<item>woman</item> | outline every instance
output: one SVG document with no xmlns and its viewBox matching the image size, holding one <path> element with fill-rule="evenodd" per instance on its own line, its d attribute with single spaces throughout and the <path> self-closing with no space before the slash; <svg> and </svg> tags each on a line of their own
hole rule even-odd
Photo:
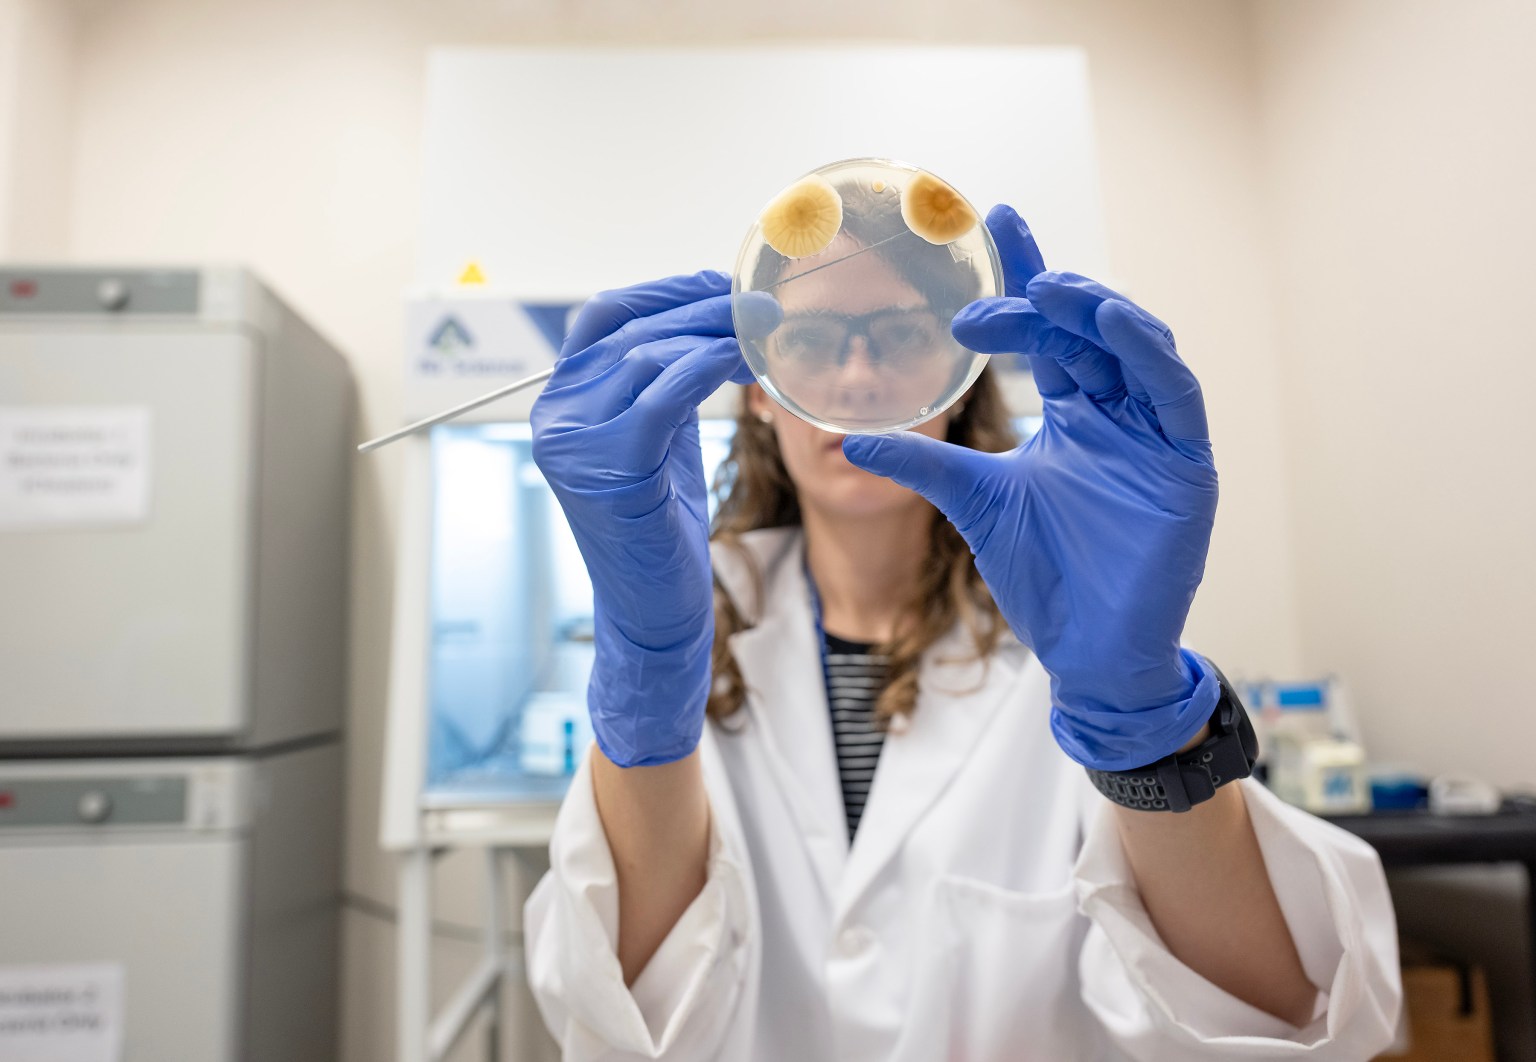
<svg viewBox="0 0 1536 1062">
<path fill-rule="evenodd" d="M 704 273 L 601 295 L 582 311 L 534 413 L 535 455 L 569 519 L 594 582 L 598 652 L 588 699 L 599 744 L 571 787 L 551 847 L 551 871 L 528 902 L 526 925 L 532 986 L 567 1058 L 707 1059 L 1366 1059 L 1389 1042 L 1399 1002 L 1391 909 L 1375 856 L 1359 842 L 1280 803 L 1248 780 L 1240 708 L 1211 664 L 1177 644 L 1209 543 L 1217 490 L 1199 389 L 1160 322 L 1114 293 L 1075 275 L 1046 272 L 1028 228 L 1008 207 L 987 218 L 1005 265 L 1008 298 L 977 301 L 954 317 L 954 336 L 974 350 L 1026 352 L 1045 403 L 1045 427 L 1013 450 L 1002 405 L 987 373 L 949 412 L 897 436 L 829 436 L 779 409 L 755 385 L 746 389 L 711 559 L 695 407 L 728 379 L 749 382 L 732 329 L 726 278 Z M 849 372 L 883 355 L 871 326 L 847 326 L 842 361 Z M 885 261 L 887 290 L 903 282 L 901 262 Z M 880 308 L 845 306 L 861 322 Z"/>
</svg>

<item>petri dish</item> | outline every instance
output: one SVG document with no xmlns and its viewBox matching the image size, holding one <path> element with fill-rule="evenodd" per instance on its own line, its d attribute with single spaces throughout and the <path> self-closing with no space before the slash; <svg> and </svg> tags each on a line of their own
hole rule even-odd
<svg viewBox="0 0 1536 1062">
<path fill-rule="evenodd" d="M 957 312 L 973 300 L 1002 294 L 1003 278 L 997 251 L 979 212 L 942 178 L 901 161 L 858 157 L 825 165 L 798 179 L 767 204 L 746 236 L 733 273 L 733 317 L 745 359 L 761 386 L 791 413 L 825 430 L 845 434 L 880 433 L 906 429 L 938 415 L 966 392 L 985 366 L 988 355 L 967 349 L 952 338 L 951 324 Z"/>
</svg>

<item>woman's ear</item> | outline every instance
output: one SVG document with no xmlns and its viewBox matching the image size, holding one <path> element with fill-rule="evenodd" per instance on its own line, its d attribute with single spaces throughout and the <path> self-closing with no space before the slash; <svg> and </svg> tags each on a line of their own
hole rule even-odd
<svg viewBox="0 0 1536 1062">
<path fill-rule="evenodd" d="M 765 413 L 771 414 L 773 404 L 759 384 L 755 382 L 744 386 L 746 406 L 748 413 L 755 418 L 762 419 Z"/>
</svg>

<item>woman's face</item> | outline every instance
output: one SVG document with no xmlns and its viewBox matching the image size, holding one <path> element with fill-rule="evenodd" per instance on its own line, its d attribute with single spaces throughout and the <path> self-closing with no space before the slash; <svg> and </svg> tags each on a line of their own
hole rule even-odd
<svg viewBox="0 0 1536 1062">
<path fill-rule="evenodd" d="M 843 437 L 807 423 L 776 402 L 758 384 L 749 384 L 745 402 L 753 417 L 769 421 L 779 443 L 779 452 L 799 496 L 801 509 L 814 509 L 831 518 L 865 518 L 888 515 L 897 518 L 921 514 L 929 504 L 918 494 L 851 464 L 843 454 Z M 813 313 L 822 306 L 836 306 L 841 314 L 867 314 L 923 304 L 923 297 L 873 253 L 844 264 L 860 263 L 861 279 L 846 273 L 841 280 L 864 280 L 841 292 L 823 284 L 785 284 L 796 289 L 779 295 L 786 319 Z M 843 374 L 853 383 L 872 375 L 866 336 L 850 335 Z M 911 429 L 942 441 L 949 429 L 949 410 Z M 863 301 L 849 301 L 849 289 Z"/>
<path fill-rule="evenodd" d="M 816 509 L 826 516 L 859 519 L 885 515 L 896 517 L 919 515 L 929 504 L 920 496 L 886 478 L 863 471 L 846 460 L 841 448 L 843 435 L 826 432 L 789 413 L 754 382 L 748 389 L 748 407 L 753 416 L 770 420 L 787 470 L 795 485 L 802 509 Z M 851 258 L 838 267 L 784 285 L 777 294 L 787 322 L 816 319 L 818 314 L 861 315 L 899 314 L 928 305 L 923 294 L 904 280 L 877 252 Z M 869 393 L 884 391 L 892 381 L 874 372 L 868 336 L 848 334 L 843 364 L 836 370 L 845 400 L 857 404 Z M 934 438 L 944 439 L 950 420 L 949 410 L 911 429 Z"/>
<path fill-rule="evenodd" d="M 783 317 L 772 332 L 753 345 L 765 362 L 776 393 L 816 420 L 833 425 L 875 426 L 909 421 L 925 410 L 953 379 L 960 349 L 949 333 L 949 322 L 933 308 L 927 295 L 879 253 L 841 234 L 820 257 L 789 262 L 774 291 Z M 827 263 L 806 266 L 826 256 Z"/>
</svg>

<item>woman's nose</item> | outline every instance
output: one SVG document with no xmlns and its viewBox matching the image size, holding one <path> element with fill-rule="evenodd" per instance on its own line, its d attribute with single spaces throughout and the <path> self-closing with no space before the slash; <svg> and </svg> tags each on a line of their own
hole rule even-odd
<svg viewBox="0 0 1536 1062">
<path fill-rule="evenodd" d="M 851 387 L 873 387 L 880 382 L 879 366 L 870 348 L 869 339 L 865 336 L 856 334 L 849 337 L 846 354 L 838 372 L 839 383 Z"/>
<path fill-rule="evenodd" d="M 828 418 L 835 420 L 842 416 L 849 416 L 856 422 L 864 422 L 878 415 L 881 402 L 882 382 L 878 364 L 871 351 L 866 336 L 855 335 L 850 337 L 842 360 L 829 384 L 828 399 L 832 407 Z"/>
</svg>

